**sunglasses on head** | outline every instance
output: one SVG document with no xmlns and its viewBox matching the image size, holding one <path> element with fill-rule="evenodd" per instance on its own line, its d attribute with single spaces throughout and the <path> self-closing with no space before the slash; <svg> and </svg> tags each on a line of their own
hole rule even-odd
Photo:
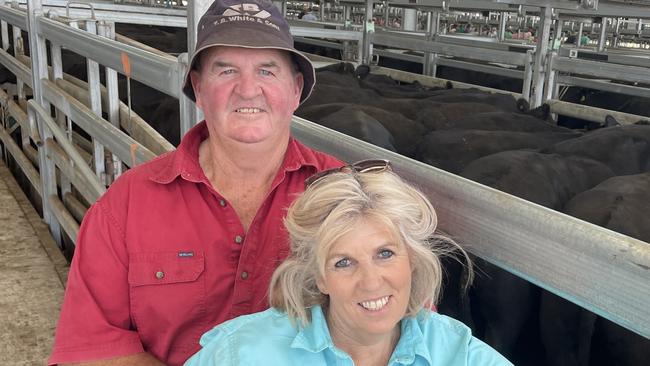
<svg viewBox="0 0 650 366">
<path fill-rule="evenodd" d="M 369 159 L 365 160 L 362 160 L 355 163 L 322 171 L 311 176 L 305 180 L 305 189 L 328 175 L 336 173 L 357 173 L 378 172 L 382 172 L 388 170 L 392 170 L 391 167 L 390 161 L 383 159 Z"/>
</svg>

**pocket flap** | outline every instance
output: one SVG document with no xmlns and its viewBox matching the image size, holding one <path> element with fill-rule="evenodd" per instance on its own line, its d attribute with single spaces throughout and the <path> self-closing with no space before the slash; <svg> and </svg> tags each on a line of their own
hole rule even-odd
<svg viewBox="0 0 650 366">
<path fill-rule="evenodd" d="M 186 252 L 158 252 L 156 253 L 134 253 L 130 255 L 129 265 L 128 282 L 132 286 L 158 285 L 196 281 L 204 270 L 204 253 L 190 252 L 191 256 Z"/>
</svg>

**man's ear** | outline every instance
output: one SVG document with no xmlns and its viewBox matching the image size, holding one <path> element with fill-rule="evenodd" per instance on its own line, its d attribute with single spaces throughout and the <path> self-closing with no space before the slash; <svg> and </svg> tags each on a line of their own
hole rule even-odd
<svg viewBox="0 0 650 366">
<path fill-rule="evenodd" d="M 200 74 L 198 71 L 194 69 L 190 71 L 190 78 L 196 101 L 196 105 L 200 108 L 202 108 L 201 93 L 201 79 Z"/>
<path fill-rule="evenodd" d="M 302 73 L 301 72 L 297 72 L 295 76 L 294 83 L 295 90 L 294 91 L 296 97 L 298 101 L 296 108 L 300 104 L 300 100 L 302 95 L 302 93 L 304 86 L 304 77 Z"/>
</svg>

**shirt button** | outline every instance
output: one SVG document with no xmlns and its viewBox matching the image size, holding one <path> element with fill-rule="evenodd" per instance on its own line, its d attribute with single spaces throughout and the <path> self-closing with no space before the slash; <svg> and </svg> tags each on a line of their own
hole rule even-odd
<svg viewBox="0 0 650 366">
<path fill-rule="evenodd" d="M 159 279 L 163 279 L 164 277 L 164 272 L 162 271 L 157 271 L 155 274 L 156 278 Z"/>
<path fill-rule="evenodd" d="M 235 240 L 235 243 L 240 244 L 243 242 L 243 237 L 239 235 L 237 235 L 234 240 Z"/>
<path fill-rule="evenodd" d="M 244 271 L 241 274 L 241 278 L 245 280 L 246 279 L 247 279 L 249 275 L 248 272 Z"/>
<path fill-rule="evenodd" d="M 220 199 L 219 202 L 220 206 L 225 207 L 226 205 L 226 201 L 224 199 Z"/>
</svg>

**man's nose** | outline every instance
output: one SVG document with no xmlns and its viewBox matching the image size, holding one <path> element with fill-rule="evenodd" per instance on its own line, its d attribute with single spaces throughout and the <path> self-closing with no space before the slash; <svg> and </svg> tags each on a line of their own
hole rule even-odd
<svg viewBox="0 0 650 366">
<path fill-rule="evenodd" d="M 247 99 L 253 98 L 259 95 L 261 90 L 259 82 L 256 77 L 253 73 L 242 72 L 239 79 L 235 90 L 242 98 Z"/>
</svg>

